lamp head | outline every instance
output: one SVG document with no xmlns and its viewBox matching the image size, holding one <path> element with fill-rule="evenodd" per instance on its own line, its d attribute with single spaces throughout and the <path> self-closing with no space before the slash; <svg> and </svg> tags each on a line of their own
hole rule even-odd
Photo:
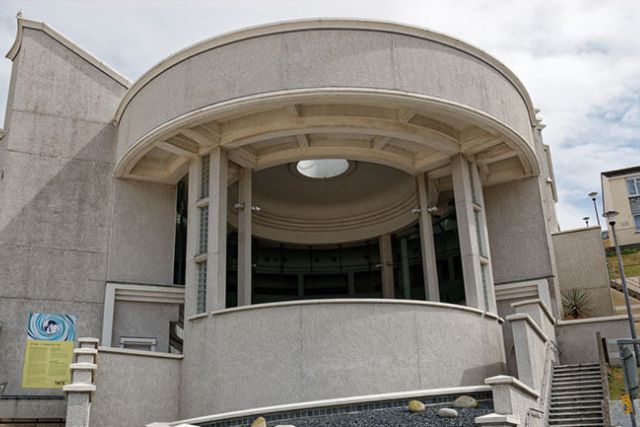
<svg viewBox="0 0 640 427">
<path fill-rule="evenodd" d="M 604 217 L 608 220 L 610 225 L 615 225 L 615 218 L 619 213 L 620 212 L 613 210 L 611 210 L 604 213 L 603 212 L 603 217 Z"/>
<path fill-rule="evenodd" d="M 594 199 L 597 197 L 598 193 L 596 192 L 590 192 L 588 195 L 589 198 Z"/>
</svg>

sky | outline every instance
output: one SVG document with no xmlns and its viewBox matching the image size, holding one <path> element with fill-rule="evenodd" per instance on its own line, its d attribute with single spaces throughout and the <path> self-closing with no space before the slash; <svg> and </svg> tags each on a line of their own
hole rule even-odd
<svg viewBox="0 0 640 427">
<path fill-rule="evenodd" d="M 45 22 L 111 66 L 132 81 L 168 55 L 200 40 L 248 26 L 292 19 L 326 17 L 341 17 L 379 19 L 420 26 L 461 39 L 493 55 L 514 71 L 527 88 L 546 126 L 543 132 L 544 141 L 551 146 L 559 198 L 556 208 L 561 227 L 567 229 L 585 226 L 582 217 L 589 216 L 595 224 L 593 204 L 586 194 L 592 191 L 601 192 L 600 171 L 640 165 L 640 7 L 638 0 L 432 0 L 310 0 L 142 1 L 70 1 L 2 0 L 0 6 L 0 52 L 6 53 L 14 41 L 16 28 L 15 14 L 21 9 L 26 18 Z M 11 65 L 9 60 L 2 58 L 0 62 L 0 120 L 4 117 Z M 597 208 L 602 212 L 600 197 Z"/>
</svg>

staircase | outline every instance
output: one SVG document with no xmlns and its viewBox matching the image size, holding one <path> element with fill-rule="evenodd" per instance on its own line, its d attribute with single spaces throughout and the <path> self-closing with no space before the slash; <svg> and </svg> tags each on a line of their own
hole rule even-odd
<svg viewBox="0 0 640 427">
<path fill-rule="evenodd" d="M 574 427 L 603 426 L 603 418 L 602 407 L 603 391 L 599 364 L 580 364 L 578 365 L 558 365 L 554 367 L 553 374 L 549 420 L 548 425 L 556 427 Z"/>
</svg>

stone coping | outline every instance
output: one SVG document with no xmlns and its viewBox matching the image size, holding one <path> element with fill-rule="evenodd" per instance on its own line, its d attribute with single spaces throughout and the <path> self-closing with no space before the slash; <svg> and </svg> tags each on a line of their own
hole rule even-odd
<svg viewBox="0 0 640 427">
<path fill-rule="evenodd" d="M 520 417 L 513 415 L 506 415 L 493 413 L 475 418 L 475 423 L 479 425 L 496 426 L 516 426 L 520 425 Z"/>
<path fill-rule="evenodd" d="M 539 304 L 541 307 L 544 313 L 551 323 L 554 325 L 558 322 L 556 320 L 553 316 L 547 305 L 539 298 L 535 298 L 537 299 L 533 299 L 518 301 L 511 304 L 511 307 L 515 308 L 526 305 L 535 304 Z"/>
<path fill-rule="evenodd" d="M 383 32 L 404 35 L 431 41 L 465 53 L 477 59 L 497 71 L 508 80 L 520 94 L 528 110 L 531 122 L 534 126 L 538 122 L 531 99 L 525 87 L 515 74 L 499 60 L 480 49 L 455 38 L 419 27 L 385 21 L 360 19 L 317 18 L 286 21 L 249 27 L 244 29 L 233 31 L 198 42 L 175 53 L 164 59 L 143 74 L 129 89 L 125 94 L 118 107 L 114 119 L 118 124 L 128 105 L 138 92 L 155 78 L 176 65 L 198 54 L 233 43 L 276 34 L 300 31 L 321 30 L 343 30 Z"/>
<path fill-rule="evenodd" d="M 558 320 L 557 323 L 558 326 L 568 326 L 581 324 L 598 323 L 616 321 L 629 319 L 627 315 L 617 315 L 615 316 L 609 316 L 589 318 L 584 319 L 568 320 Z"/>
<path fill-rule="evenodd" d="M 518 379 L 512 376 L 504 375 L 498 375 L 485 379 L 485 384 L 493 386 L 494 385 L 508 385 L 518 389 L 526 394 L 531 396 L 536 399 L 540 398 L 540 394 L 530 387 Z"/>
<path fill-rule="evenodd" d="M 13 61 L 20 50 L 23 36 L 23 31 L 25 28 L 42 31 L 67 48 L 82 58 L 127 89 L 131 87 L 131 82 L 125 77 L 113 69 L 104 62 L 80 47 L 56 30 L 44 23 L 23 18 L 19 14 L 17 18 L 17 33 L 16 38 L 12 46 L 6 55 L 7 58 Z"/>
<path fill-rule="evenodd" d="M 448 395 L 456 395 L 491 392 L 491 387 L 488 385 L 478 385 L 474 386 L 467 386 L 400 392 L 370 395 L 313 401 L 290 404 L 277 405 L 230 412 L 194 418 L 168 423 L 154 423 L 147 426 L 151 426 L 164 427 L 177 426 L 184 423 L 189 424 L 199 424 L 234 418 L 263 415 L 279 412 L 283 412 L 315 408 L 338 406 L 344 406 L 356 404 L 429 397 Z"/>
<path fill-rule="evenodd" d="M 601 227 L 596 225 L 596 226 L 585 227 L 577 228 L 551 233 L 552 236 L 581 232 L 588 231 L 596 230 L 596 229 L 600 231 Z"/>
<path fill-rule="evenodd" d="M 266 309 L 284 307 L 310 305 L 329 305 L 352 304 L 388 304 L 411 305 L 427 307 L 432 307 L 457 310 L 469 312 L 476 314 L 483 318 L 488 318 L 496 321 L 500 324 L 504 322 L 502 318 L 492 313 L 470 307 L 453 304 L 428 301 L 389 299 L 375 299 L 371 298 L 351 299 L 339 298 L 341 299 L 326 299 L 300 300 L 270 303 L 250 305 L 225 309 L 217 310 L 207 313 L 201 313 L 187 318 L 188 321 L 193 321 L 208 317 L 209 315 L 216 316 L 245 311 Z"/>
<path fill-rule="evenodd" d="M 523 313 L 516 313 L 518 314 L 513 314 L 506 317 L 506 321 L 507 320 L 511 322 L 518 321 L 525 321 L 534 331 L 540 337 L 543 342 L 550 341 L 546 335 L 539 326 L 533 319 L 530 315 Z"/>
<path fill-rule="evenodd" d="M 168 359 L 181 360 L 184 356 L 181 354 L 176 354 L 157 352 L 136 350 L 119 348 L 110 347 L 106 347 L 100 346 L 98 349 L 99 353 L 107 353 L 124 355 L 129 356 L 138 356 L 159 358 Z"/>
</svg>

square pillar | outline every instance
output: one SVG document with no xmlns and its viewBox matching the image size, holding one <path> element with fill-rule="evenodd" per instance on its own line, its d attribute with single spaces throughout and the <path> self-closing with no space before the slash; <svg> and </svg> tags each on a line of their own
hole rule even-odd
<svg viewBox="0 0 640 427">
<path fill-rule="evenodd" d="M 391 238 L 391 234 L 386 234 L 379 237 L 380 257 L 381 261 L 382 289 L 383 298 L 387 298 L 391 299 L 395 298 L 394 283 L 393 260 L 393 256 Z"/>
<path fill-rule="evenodd" d="M 251 305 L 252 289 L 252 214 L 253 210 L 252 203 L 252 169 L 240 168 L 238 180 L 239 195 L 238 200 L 239 204 L 238 215 L 238 306 Z"/>
<path fill-rule="evenodd" d="M 215 147 L 209 155 L 209 176 L 207 238 L 206 275 L 206 311 L 210 311 L 224 309 L 226 305 L 226 260 L 227 238 L 227 200 L 228 162 L 226 152 L 220 147 Z"/>
<path fill-rule="evenodd" d="M 465 157 L 459 155 L 452 158 L 452 177 L 459 237 L 466 298 L 466 305 L 495 313 L 497 312 L 491 265 L 482 186 L 479 176 L 477 165 L 473 162 L 468 161 Z"/>
<path fill-rule="evenodd" d="M 423 173 L 416 176 L 418 201 L 420 210 L 419 214 L 420 236 L 422 255 L 422 261 L 425 291 L 426 301 L 439 301 L 439 285 L 437 272 L 435 246 L 433 232 L 432 216 L 428 209 L 435 204 L 437 195 L 434 186 L 429 184 L 427 174 Z"/>
<path fill-rule="evenodd" d="M 190 161 L 189 167 L 188 184 L 188 203 L 187 226 L 187 232 L 185 286 L 185 317 L 193 316 L 198 313 L 198 272 L 202 266 L 197 261 L 199 253 L 200 207 L 198 206 L 201 199 L 201 192 L 200 188 L 201 178 L 201 168 L 204 158 L 195 158 Z"/>
</svg>

